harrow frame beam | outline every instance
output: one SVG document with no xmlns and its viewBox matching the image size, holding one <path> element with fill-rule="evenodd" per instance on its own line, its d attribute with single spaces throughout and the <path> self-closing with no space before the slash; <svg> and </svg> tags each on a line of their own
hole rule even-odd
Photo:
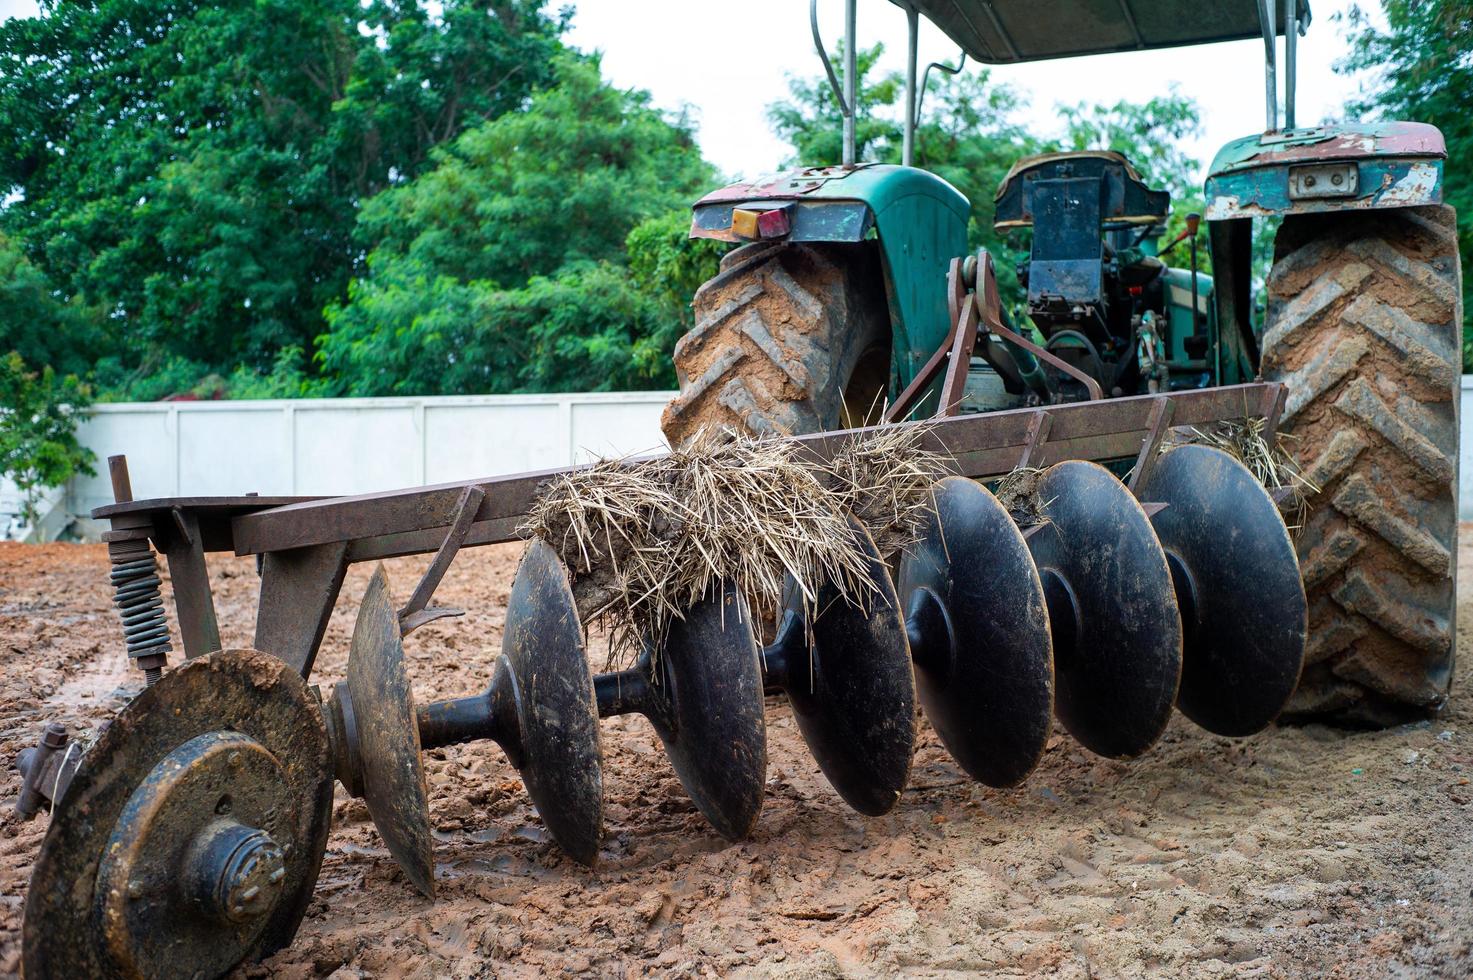
<svg viewBox="0 0 1473 980">
<path fill-rule="evenodd" d="M 261 579 L 254 647 L 271 652 L 308 676 L 349 564 L 424 553 L 451 557 L 458 549 L 520 540 L 516 531 L 546 479 L 571 471 L 565 468 L 361 495 L 333 497 L 231 496 L 123 500 L 92 511 L 116 529 L 146 528 L 156 547 L 169 558 L 185 654 L 191 659 L 219 647 L 219 636 L 203 556 L 211 551 L 257 556 Z M 1249 417 L 1263 417 L 1274 427 L 1287 393 L 1282 383 L 1256 382 L 1234 386 L 1053 405 L 929 420 L 923 424 L 923 447 L 950 457 L 957 475 L 978 479 L 998 477 L 1021 465 L 1041 468 L 1066 460 L 1113 461 L 1148 456 L 1169 427 L 1184 428 Z M 794 437 L 805 453 L 819 463 L 831 459 L 851 437 L 872 430 L 854 429 Z M 443 568 L 432 567 L 407 612 L 426 609 Z"/>
</svg>

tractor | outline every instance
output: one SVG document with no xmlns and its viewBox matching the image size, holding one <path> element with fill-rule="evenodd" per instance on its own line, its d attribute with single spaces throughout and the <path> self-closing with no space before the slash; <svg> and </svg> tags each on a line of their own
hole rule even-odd
<svg viewBox="0 0 1473 980">
<path fill-rule="evenodd" d="M 909 25 L 902 166 L 855 160 L 856 0 L 847 0 L 842 84 L 823 46 L 814 0 L 809 13 L 815 44 L 844 117 L 843 163 L 804 167 L 719 189 L 694 204 L 691 236 L 736 243 L 694 298 L 695 326 L 674 349 L 681 389 L 662 419 L 672 446 L 713 425 L 781 435 L 841 429 L 885 419 L 971 412 L 1232 385 L 1258 378 L 1288 385 L 1279 426 L 1314 492 L 1296 543 L 1311 623 L 1304 669 L 1287 714 L 1378 727 L 1427 716 L 1445 703 L 1454 658 L 1460 279 L 1453 210 L 1441 202 L 1445 144 L 1436 127 L 1412 121 L 1301 126 L 1295 120 L 1296 44 L 1311 20 L 1307 0 L 1228 0 L 1208 6 L 1081 0 L 1040 5 L 1024 0 L 899 0 Z M 912 166 L 917 111 L 926 86 L 917 84 L 917 29 L 923 14 L 975 61 L 990 65 L 1261 37 L 1265 51 L 1266 129 L 1223 146 L 1205 178 L 1205 216 L 1187 215 L 1188 268 L 1168 266 L 1165 255 L 1183 238 L 1157 249 L 1171 203 L 1117 152 L 1056 153 L 1020 160 L 1004 178 L 993 202 L 995 229 L 1032 228 L 1031 255 L 1019 272 L 1027 325 L 1016 330 L 1001 306 L 995 328 L 959 346 L 954 265 L 977 295 L 992 289 L 987 256 L 966 257 L 969 202 L 942 178 Z M 1255 219 L 1279 221 L 1265 297 L 1254 297 L 1251 246 Z M 1197 271 L 1198 222 L 1204 217 L 1214 276 Z M 1284 47 L 1283 126 L 1279 125 L 1279 36 Z M 1060 29 L 1061 24 L 1088 24 L 1087 34 Z"/>
</svg>

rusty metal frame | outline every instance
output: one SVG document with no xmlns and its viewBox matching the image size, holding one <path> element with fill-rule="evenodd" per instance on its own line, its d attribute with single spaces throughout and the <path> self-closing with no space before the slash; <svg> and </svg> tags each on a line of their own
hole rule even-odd
<svg viewBox="0 0 1473 980">
<path fill-rule="evenodd" d="M 261 586 L 254 643 L 308 676 L 349 564 L 396 556 L 428 554 L 437 555 L 403 612 L 409 629 L 424 612 L 436 613 L 429 600 L 454 555 L 462 548 L 521 540 L 517 530 L 546 479 L 569 471 L 565 468 L 363 495 L 320 498 L 192 497 L 119 502 L 96 509 L 92 516 L 126 527 L 151 527 L 150 537 L 179 568 L 174 577 L 175 604 L 180 607 L 186 654 L 194 656 L 219 639 L 203 556 L 210 551 L 261 556 Z M 1251 417 L 1277 422 L 1286 392 L 1283 384 L 1258 382 L 1243 385 L 1046 406 L 894 424 L 921 426 L 921 446 L 949 456 L 958 475 L 981 479 L 998 477 L 1021 465 L 1044 467 L 1067 459 L 1151 461 L 1167 430 Z M 813 434 L 793 439 L 807 456 L 820 462 L 831 459 L 846 443 L 880 427 Z"/>
</svg>

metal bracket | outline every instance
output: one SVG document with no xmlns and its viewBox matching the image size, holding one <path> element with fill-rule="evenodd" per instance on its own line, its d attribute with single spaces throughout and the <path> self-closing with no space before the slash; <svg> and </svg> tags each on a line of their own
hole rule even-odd
<svg viewBox="0 0 1473 980">
<path fill-rule="evenodd" d="M 1025 446 L 1017 465 L 1019 469 L 1033 467 L 1035 460 L 1048 437 L 1052 426 L 1052 416 L 1047 411 L 1038 410 L 1030 421 Z"/>
<path fill-rule="evenodd" d="M 912 380 L 884 413 L 883 421 L 887 423 L 903 421 L 915 408 L 944 365 L 948 367 L 948 387 L 952 374 L 957 370 L 956 351 L 965 346 L 965 357 L 961 366 L 961 377 L 964 381 L 972 348 L 975 344 L 978 327 L 975 306 L 967 292 L 962 277 L 962 258 L 952 258 L 948 272 L 947 281 L 948 308 L 951 315 L 952 325 L 945 339 Z M 946 412 L 944 400 L 937 415 L 955 415 L 956 411 Z M 970 344 L 963 344 L 964 336 L 970 331 Z"/>
<path fill-rule="evenodd" d="M 222 645 L 205 552 L 197 514 L 173 506 L 169 511 L 173 524 L 172 533 L 165 535 L 162 549 L 168 562 L 181 638 L 186 658 L 191 659 L 222 649 Z"/>
<path fill-rule="evenodd" d="M 965 301 L 949 353 L 937 413 L 937 417 L 950 417 L 958 414 L 965 389 L 965 383 L 970 367 L 970 362 L 978 334 L 979 319 L 977 305 L 974 298 Z"/>
<path fill-rule="evenodd" d="M 1174 411 L 1174 404 L 1169 397 L 1161 396 L 1154 399 L 1148 422 L 1148 429 L 1127 485 L 1130 491 L 1139 498 L 1139 487 L 1143 485 L 1155 463 L 1161 443 L 1170 424 Z"/>
<path fill-rule="evenodd" d="M 485 495 L 480 487 L 472 485 L 464 488 L 456 506 L 454 520 L 443 542 L 407 603 L 398 612 L 401 636 L 405 636 L 421 626 L 438 619 L 465 615 L 464 609 L 442 606 L 430 607 L 429 602 L 452 562 L 464 542 Z"/>
<path fill-rule="evenodd" d="M 1277 444 L 1277 430 L 1287 400 L 1288 392 L 1287 386 L 1281 383 L 1274 383 L 1265 393 L 1263 414 L 1265 421 L 1263 436 L 1270 446 Z"/>
</svg>

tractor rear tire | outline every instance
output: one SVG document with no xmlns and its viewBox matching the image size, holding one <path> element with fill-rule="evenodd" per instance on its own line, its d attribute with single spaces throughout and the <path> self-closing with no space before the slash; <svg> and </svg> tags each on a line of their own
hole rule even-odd
<svg viewBox="0 0 1473 980">
<path fill-rule="evenodd" d="M 851 244 L 750 244 L 725 255 L 719 273 L 698 290 L 693 301 L 696 324 L 675 346 L 674 359 L 681 390 L 663 412 L 662 427 L 672 447 L 683 446 L 700 431 L 734 430 L 755 435 L 791 435 L 848 427 L 875 420 L 888 388 L 891 328 L 879 256 L 874 242 Z"/>
<path fill-rule="evenodd" d="M 1319 487 L 1296 543 L 1311 617 L 1304 673 L 1284 716 L 1377 728 L 1429 716 L 1446 703 L 1455 652 L 1458 405 L 1461 350 L 1461 282 L 1453 208 L 1431 207 L 1286 217 L 1278 233 L 1268 291 L 1261 374 L 1290 386 L 1282 427 L 1309 480 Z"/>
</svg>

